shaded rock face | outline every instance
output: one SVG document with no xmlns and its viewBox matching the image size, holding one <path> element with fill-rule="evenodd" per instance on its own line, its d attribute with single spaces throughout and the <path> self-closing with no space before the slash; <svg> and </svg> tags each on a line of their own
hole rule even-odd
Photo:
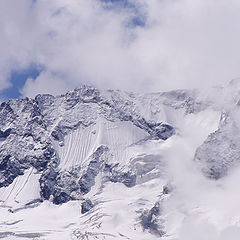
<svg viewBox="0 0 240 240">
<path fill-rule="evenodd" d="M 108 151 L 108 148 L 104 146 L 100 146 L 94 153 L 91 158 L 92 159 L 89 164 L 86 171 L 81 177 L 78 183 L 79 183 L 81 192 L 85 193 L 84 194 L 88 193 L 91 189 L 91 187 L 95 185 L 95 178 L 102 169 L 102 166 L 104 162 L 104 153 Z"/>
<path fill-rule="evenodd" d="M 88 199 L 84 201 L 81 205 L 81 213 L 84 214 L 90 210 L 94 207 L 94 205 L 91 201 L 91 200 Z"/>
<path fill-rule="evenodd" d="M 131 170 L 127 171 L 122 170 L 118 168 L 119 166 L 119 164 L 105 164 L 104 167 L 104 172 L 106 180 L 114 183 L 122 183 L 126 186 L 128 187 L 132 187 L 136 185 L 136 181 L 137 175 L 132 171 Z"/>
<path fill-rule="evenodd" d="M 227 175 L 230 170 L 235 166 L 240 164 L 240 130 L 238 122 L 234 120 L 234 116 L 231 116 L 231 112 L 227 114 L 223 113 L 219 126 L 218 130 L 210 134 L 204 142 L 196 151 L 194 159 L 198 162 L 205 176 L 212 179 L 216 180 Z"/>
<path fill-rule="evenodd" d="M 84 195 L 88 193 L 95 184 L 95 179 L 98 174 L 102 169 L 102 165 L 105 159 L 105 153 L 108 152 L 108 148 L 104 146 L 100 146 L 93 154 L 90 158 L 89 164 L 85 170 L 81 172 L 81 167 L 77 166 L 67 171 L 62 171 L 57 168 L 50 167 L 44 171 L 40 179 L 41 196 L 48 200 L 52 198 L 53 204 L 59 204 L 64 203 L 70 200 L 74 200 L 79 199 Z"/>
<path fill-rule="evenodd" d="M 7 186 L 13 182 L 16 177 L 23 174 L 25 170 L 33 166 L 35 168 L 40 171 L 44 170 L 47 166 L 49 162 L 57 163 L 55 151 L 51 145 L 50 141 L 47 136 L 46 126 L 45 125 L 42 116 L 36 103 L 34 100 L 25 99 L 23 100 L 12 100 L 7 103 L 2 103 L 0 107 L 0 170 L 0 187 Z"/>
<path fill-rule="evenodd" d="M 167 183 L 167 184 L 163 186 L 162 194 L 163 193 L 165 195 L 169 194 L 174 190 L 174 186 L 170 183 Z"/>
<path fill-rule="evenodd" d="M 137 179 L 137 171 L 134 167 L 127 171 L 120 171 L 112 166 L 106 166 L 108 148 L 105 146 L 97 146 L 89 160 L 87 167 L 77 166 L 73 166 L 72 169 L 64 170 L 59 169 L 60 160 L 55 145 L 64 146 L 64 137 L 79 128 L 85 128 L 95 124 L 100 117 L 108 121 L 127 121 L 145 131 L 151 139 L 165 140 L 175 134 L 175 128 L 161 120 L 161 114 L 153 106 L 161 102 L 161 103 L 174 108 L 179 101 L 179 105 L 183 106 L 187 98 L 182 92 L 183 96 L 178 98 L 176 93 L 170 102 L 163 103 L 168 98 L 167 94 L 149 95 L 150 94 L 142 95 L 117 91 L 109 91 L 101 92 L 93 87 L 83 86 L 82 87 L 69 92 L 64 95 L 55 97 L 47 94 L 43 95 L 39 95 L 34 99 L 11 100 L 0 105 L 0 187 L 5 187 L 12 183 L 15 178 L 23 174 L 25 170 L 34 167 L 41 176 L 39 180 L 42 198 L 52 200 L 56 205 L 67 201 L 81 198 L 81 196 L 89 192 L 94 185 L 96 176 L 101 172 L 105 174 L 108 181 L 115 182 L 120 182 L 129 187 L 135 186 Z M 145 115 L 142 113 L 143 103 L 147 105 L 144 106 L 149 113 Z M 155 119 L 147 117 L 154 113 Z"/>
<path fill-rule="evenodd" d="M 146 130 L 150 135 L 151 136 L 155 139 L 160 139 L 165 140 L 169 138 L 170 137 L 175 134 L 175 129 L 171 126 L 167 124 L 159 123 L 151 123 L 147 122 L 144 118 L 141 119 L 133 120 L 134 125 L 135 125 L 140 128 Z"/>
<path fill-rule="evenodd" d="M 160 237 L 164 236 L 165 232 L 163 230 L 162 224 L 160 223 L 158 218 L 161 214 L 161 207 L 160 202 L 156 202 L 154 206 L 149 210 L 146 210 L 141 214 L 140 218 L 140 222 L 143 228 L 143 230 L 147 230 L 151 232 L 151 233 L 159 236 Z"/>
<path fill-rule="evenodd" d="M 1 140 L 5 140 L 10 134 L 11 132 L 11 128 L 8 129 L 4 131 L 1 131 L 0 129 L 0 138 Z"/>
</svg>

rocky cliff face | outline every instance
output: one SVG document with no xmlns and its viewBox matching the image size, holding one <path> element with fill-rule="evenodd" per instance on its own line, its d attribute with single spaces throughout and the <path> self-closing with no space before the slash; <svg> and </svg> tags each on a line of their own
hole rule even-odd
<svg viewBox="0 0 240 240">
<path fill-rule="evenodd" d="M 240 160 L 240 127 L 239 122 L 240 118 L 239 93 L 239 81 L 231 81 L 226 89 L 222 89 L 223 94 L 219 96 L 222 100 L 218 110 L 221 110 L 221 115 L 218 126 L 217 130 L 209 134 L 207 138 L 203 143 L 196 151 L 195 155 L 194 160 L 200 164 L 202 171 L 206 177 L 217 180 L 225 176 L 235 167 L 239 166 Z"/>
<path fill-rule="evenodd" d="M 99 172 L 103 170 L 106 156 L 107 146 L 100 146 L 92 152 L 92 156 L 89 157 L 89 162 L 85 169 L 80 171 L 81 166 L 74 166 L 72 170 L 64 171 L 58 168 L 61 160 L 54 145 L 64 146 L 64 137 L 79 128 L 88 128 L 89 126 L 96 125 L 99 118 L 102 118 L 110 122 L 122 121 L 127 122 L 146 132 L 146 136 L 150 139 L 161 139 L 165 140 L 175 134 L 175 130 L 173 126 L 161 121 L 152 121 L 141 114 L 138 108 L 136 96 L 127 93 L 111 92 L 107 92 L 102 94 L 96 89 L 84 86 L 62 96 L 56 97 L 49 95 L 39 95 L 34 99 L 12 100 L 1 104 L 0 109 L 0 131 L 1 136 L 0 155 L 0 187 L 5 187 L 12 183 L 16 177 L 24 174 L 24 171 L 32 167 L 36 169 L 41 175 L 40 180 L 41 195 L 43 199 L 49 200 L 52 195 L 54 204 L 59 204 L 74 199 L 78 199 L 89 191 L 94 184 L 94 179 Z M 116 173 L 107 179 L 117 182 L 131 181 L 123 178 L 129 178 L 128 173 L 120 174 Z M 125 185 L 134 185 L 134 179 L 133 182 Z"/>
<path fill-rule="evenodd" d="M 229 171 L 240 164 L 240 132 L 238 120 L 231 116 L 231 112 L 227 113 L 222 113 L 221 121 L 217 130 L 209 135 L 202 145 L 197 149 L 195 156 L 195 160 L 202 165 L 202 170 L 205 176 L 216 180 L 225 176 L 229 173 Z M 240 109 L 236 108 L 235 113 Z"/>
<path fill-rule="evenodd" d="M 170 169 L 174 159 L 191 159 L 209 179 L 217 179 L 226 176 L 231 169 L 239 164 L 239 128 L 235 111 L 225 110 L 220 103 L 215 104 L 212 98 L 204 98 L 196 91 L 179 90 L 161 93 L 139 94 L 117 91 L 102 91 L 86 85 L 60 96 L 38 95 L 33 99 L 11 100 L 0 105 L 0 211 L 6 218 L 2 223 L 9 231 L 3 233 L 3 237 L 16 239 L 22 234 L 6 226 L 18 226 L 26 237 L 33 236 L 37 239 L 64 239 L 150 239 L 168 238 L 172 233 L 168 218 L 170 214 L 164 207 L 175 190 L 173 173 Z M 41 219 L 42 213 L 52 209 L 62 209 L 65 215 L 65 205 L 70 217 L 64 225 L 56 226 L 56 232 L 48 230 L 40 224 L 30 230 L 26 227 L 33 216 Z M 81 211 L 75 211 L 75 204 L 80 207 Z M 220 111 L 225 112 L 219 122 Z M 64 227 L 66 228 L 66 237 L 62 236 Z M 234 109 L 238 109 L 238 105 L 234 104 Z M 110 228 L 115 230 L 108 233 Z M 186 143 L 189 147 L 185 149 Z"/>
</svg>

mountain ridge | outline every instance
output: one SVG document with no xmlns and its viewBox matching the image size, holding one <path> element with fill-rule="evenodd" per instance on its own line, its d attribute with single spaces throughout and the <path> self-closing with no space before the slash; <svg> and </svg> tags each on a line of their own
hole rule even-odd
<svg viewBox="0 0 240 240">
<path fill-rule="evenodd" d="M 185 215 L 177 206 L 170 211 L 167 204 L 173 204 L 181 188 L 182 174 L 185 170 L 185 166 L 193 166 L 193 172 L 201 179 L 213 179 L 217 181 L 230 173 L 232 168 L 238 165 L 237 137 L 232 140 L 231 136 L 238 128 L 232 128 L 237 120 L 236 112 L 237 104 L 228 101 L 234 110 L 227 110 L 213 97 L 196 90 L 179 90 L 167 92 L 141 94 L 110 90 L 102 91 L 90 86 L 85 85 L 57 97 L 47 94 L 37 95 L 34 100 L 28 98 L 3 102 L 0 107 L 0 210 L 4 218 L 2 231 L 5 239 L 18 239 L 22 231 L 28 239 L 36 233 L 36 239 L 146 239 L 172 239 L 179 234 L 180 224 Z M 66 214 L 62 220 L 54 223 L 51 212 L 57 215 L 57 210 Z M 48 217 L 56 230 L 52 232 L 44 222 L 44 216 Z M 28 226 L 30 220 L 41 219 L 41 224 L 37 225 L 32 223 Z M 19 231 L 11 228 L 11 219 L 15 219 L 13 226 L 18 226 Z M 221 95 L 223 90 L 218 88 L 215 96 Z M 232 149 L 230 155 L 225 153 L 228 148 Z M 214 155 L 219 146 L 218 156 Z M 222 137 L 230 141 L 221 141 Z M 3 229 L 9 229 L 4 234 Z M 6 221 L 9 225 L 4 225 Z M 67 226 L 65 231 L 63 226 Z"/>
</svg>

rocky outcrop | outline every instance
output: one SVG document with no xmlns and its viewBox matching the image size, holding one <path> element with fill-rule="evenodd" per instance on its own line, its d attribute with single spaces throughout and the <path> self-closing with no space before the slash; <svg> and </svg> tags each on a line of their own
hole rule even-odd
<svg viewBox="0 0 240 240">
<path fill-rule="evenodd" d="M 81 213 L 84 214 L 91 210 L 94 206 L 94 205 L 91 201 L 90 199 L 86 199 L 86 200 L 82 202 L 81 207 Z"/>
<path fill-rule="evenodd" d="M 35 101 L 33 100 L 25 99 L 23 100 L 12 100 L 7 103 L 2 103 L 0 107 L 0 147 L 0 187 L 7 186 L 13 182 L 16 177 L 23 174 L 26 169 L 33 167 L 42 172 L 47 166 L 49 162 L 57 164 L 57 161 L 55 151 L 51 145 L 43 118 Z"/>
<path fill-rule="evenodd" d="M 160 236 L 158 237 L 162 237 L 165 233 L 163 230 L 162 224 L 160 223 L 158 218 L 161 214 L 161 207 L 160 202 L 156 202 L 154 206 L 149 210 L 144 210 L 140 217 L 140 222 L 144 231 L 147 230 L 151 232 L 151 233 Z"/>
<path fill-rule="evenodd" d="M 40 179 L 41 195 L 43 199 L 49 200 L 51 199 L 55 204 L 59 204 L 64 203 L 70 200 L 74 200 L 81 199 L 83 195 L 87 194 L 95 184 L 95 179 L 99 172 L 102 170 L 102 166 L 105 159 L 105 154 L 108 150 L 108 148 L 104 146 L 100 146 L 93 154 L 90 158 L 88 166 L 84 170 L 79 166 L 74 167 L 70 170 L 63 171 L 58 169 L 51 166 L 44 171 Z"/>
<path fill-rule="evenodd" d="M 97 146 L 97 148 L 89 160 L 88 166 L 84 169 L 80 166 L 75 166 L 69 170 L 62 170 L 58 168 L 60 161 L 55 145 L 64 146 L 64 137 L 79 128 L 85 128 L 95 124 L 100 117 L 112 122 L 117 121 L 127 121 L 149 133 L 149 138 L 166 140 L 176 133 L 174 127 L 159 120 L 152 120 L 142 114 L 139 101 L 144 101 L 150 97 L 148 96 L 116 91 L 109 91 L 101 92 L 93 87 L 83 86 L 63 95 L 55 97 L 49 94 L 37 95 L 35 99 L 31 99 L 11 100 L 0 105 L 0 187 L 5 187 L 12 183 L 16 177 L 23 175 L 25 170 L 34 167 L 41 175 L 40 180 L 41 195 L 43 199 L 52 200 L 56 205 L 71 200 L 78 199 L 83 195 L 89 192 L 95 183 L 95 179 L 99 172 L 103 171 L 109 181 L 114 182 L 120 182 L 129 187 L 136 185 L 137 177 L 136 170 L 122 171 L 117 170 L 109 166 L 106 174 L 107 165 L 105 165 L 105 154 L 108 150 L 106 146 Z M 167 98 L 163 94 L 159 94 L 156 101 L 162 101 Z M 180 100 L 184 101 L 185 97 L 181 97 Z"/>
<path fill-rule="evenodd" d="M 216 180 L 227 175 L 230 170 L 235 166 L 240 164 L 240 130 L 238 121 L 234 120 L 234 115 L 239 110 L 235 108 L 235 112 L 233 115 L 230 113 L 223 113 L 220 122 L 218 130 L 210 134 L 204 142 L 196 151 L 194 160 L 198 162 L 201 168 L 203 173 L 208 177 Z"/>
</svg>

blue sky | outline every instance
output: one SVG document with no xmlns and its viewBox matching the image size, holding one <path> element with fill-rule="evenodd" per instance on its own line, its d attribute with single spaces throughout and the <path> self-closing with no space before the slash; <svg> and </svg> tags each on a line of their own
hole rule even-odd
<svg viewBox="0 0 240 240">
<path fill-rule="evenodd" d="M 10 87 L 5 89 L 0 92 L 0 98 L 3 99 L 11 99 L 18 98 L 21 96 L 21 92 L 20 92 L 23 87 L 24 86 L 27 79 L 30 78 L 36 79 L 39 75 L 41 73 L 41 69 L 40 68 L 35 66 L 36 65 L 31 65 L 29 68 L 20 70 L 18 71 L 12 71 L 12 73 L 10 75 L 10 81 L 11 85 Z"/>
<path fill-rule="evenodd" d="M 180 0 L 176 1 L 166 0 L 55 0 L 48 1 L 41 0 L 0 0 L 0 100 L 5 99 L 23 97 L 33 97 L 39 93 L 61 94 L 82 84 L 86 84 L 105 89 L 120 89 L 130 91 L 166 91 L 178 88 L 194 88 L 228 84 L 231 79 L 240 78 L 240 32 L 239 28 L 240 16 L 240 2 L 236 0 L 211 1 L 207 0 Z M 35 68 L 42 65 L 41 69 Z"/>
<path fill-rule="evenodd" d="M 17 98 L 21 97 L 21 90 L 24 86 L 28 78 L 36 79 L 40 74 L 42 70 L 34 64 L 30 64 L 30 67 L 18 70 L 19 71 L 12 71 L 9 78 L 10 85 L 11 86 L 0 91 L 0 99 L 6 99 Z M 144 27 L 146 19 L 146 17 L 143 12 L 140 11 L 136 4 L 132 4 L 134 3 L 127 0 L 99 0 L 106 4 L 108 4 L 103 8 L 105 8 L 109 11 L 113 11 L 117 12 L 122 11 L 131 11 L 132 14 L 130 19 L 123 23 L 127 28 L 133 28 L 138 26 L 140 27 Z M 34 0 L 32 1 L 35 3 L 38 1 Z"/>
</svg>

